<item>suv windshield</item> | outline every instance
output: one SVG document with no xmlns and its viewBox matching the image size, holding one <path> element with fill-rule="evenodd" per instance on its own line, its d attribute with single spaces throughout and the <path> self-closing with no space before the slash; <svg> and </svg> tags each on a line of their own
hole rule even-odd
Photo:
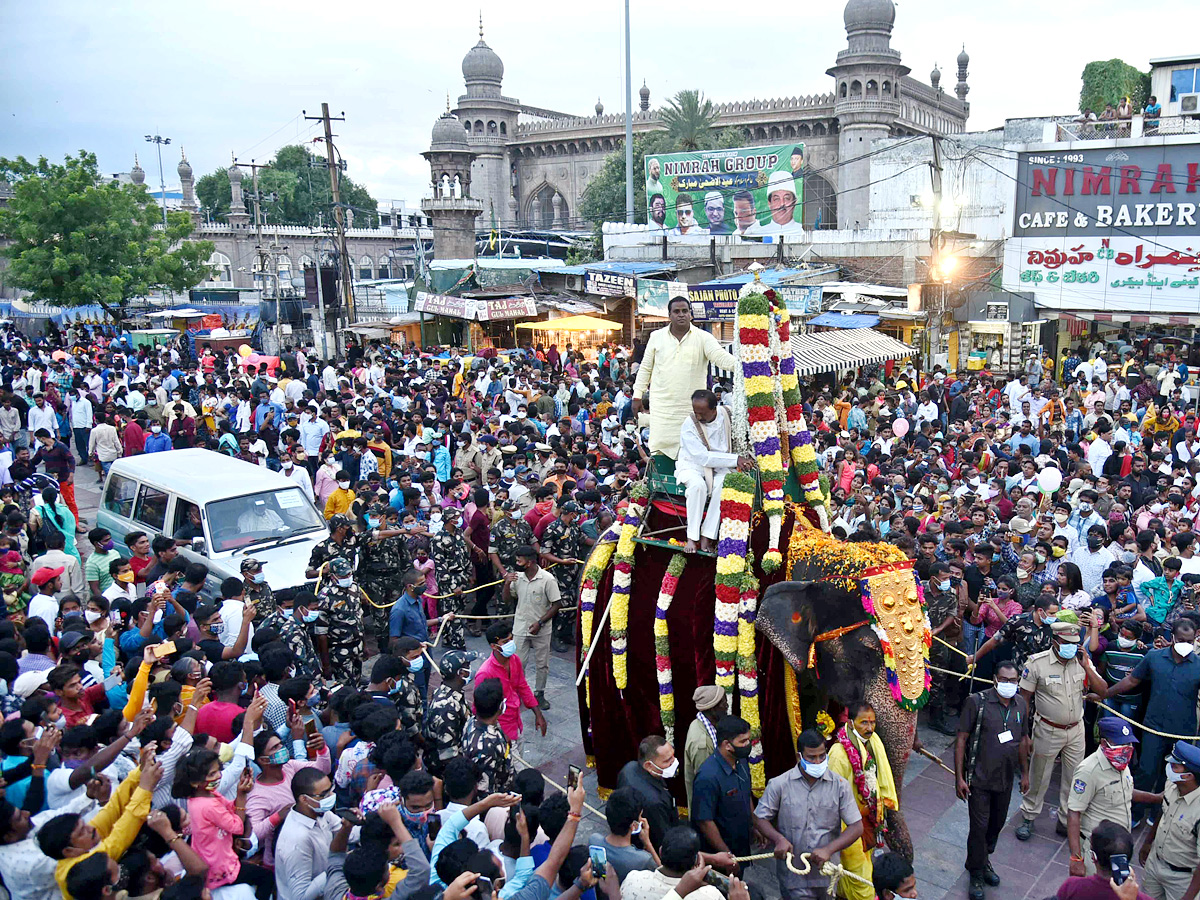
<svg viewBox="0 0 1200 900">
<path fill-rule="evenodd" d="M 322 528 L 323 522 L 314 507 L 298 488 L 286 488 L 207 503 L 206 510 L 213 551 L 220 552 L 249 547 L 256 544 L 283 539 Z"/>
</svg>

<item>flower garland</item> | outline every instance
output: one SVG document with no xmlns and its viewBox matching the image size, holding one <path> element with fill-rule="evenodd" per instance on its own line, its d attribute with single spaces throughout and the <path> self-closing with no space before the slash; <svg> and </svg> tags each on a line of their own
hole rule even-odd
<svg viewBox="0 0 1200 900">
<path fill-rule="evenodd" d="M 836 728 L 836 724 L 827 711 L 822 710 L 817 713 L 816 720 L 816 727 L 827 740 L 832 736 Z"/>
<path fill-rule="evenodd" d="M 837 739 L 845 752 L 852 772 L 852 779 L 854 786 L 866 809 L 866 814 L 863 818 L 864 831 L 861 838 L 863 850 L 868 853 L 877 848 L 884 846 L 886 827 L 884 812 L 879 802 L 878 792 L 877 769 L 878 763 L 873 755 L 868 756 L 864 765 L 863 756 L 847 732 L 854 726 L 847 722 L 837 733 Z"/>
<path fill-rule="evenodd" d="M 686 565 L 687 557 L 684 553 L 676 553 L 671 558 L 658 596 L 653 631 L 654 635 L 660 714 L 667 742 L 674 744 L 675 712 L 673 677 L 670 655 L 667 614 L 678 587 L 680 577 Z"/>
<path fill-rule="evenodd" d="M 796 466 L 797 479 L 804 493 L 804 502 L 811 507 L 824 505 L 824 497 L 821 488 L 817 460 L 811 432 L 803 429 L 797 434 L 793 450 Z"/>
<path fill-rule="evenodd" d="M 716 684 L 731 694 L 735 681 L 735 665 L 738 647 L 738 613 L 749 542 L 751 510 L 754 498 L 755 482 L 751 475 L 735 471 L 726 475 L 723 485 L 720 506 L 721 514 L 715 582 L 716 597 L 714 631 L 714 652 L 716 663 Z"/>
<path fill-rule="evenodd" d="M 765 788 L 765 775 L 764 756 L 761 735 L 761 719 L 759 707 L 759 687 L 755 643 L 755 624 L 759 591 L 759 582 L 752 573 L 745 572 L 739 602 L 739 619 L 737 645 L 738 680 L 740 704 L 740 715 L 751 727 L 752 742 L 749 760 L 752 790 L 760 794 Z"/>
<path fill-rule="evenodd" d="M 778 569 L 783 560 L 779 547 L 782 521 L 784 474 L 775 399 L 776 374 L 772 367 L 772 337 L 777 332 L 772 328 L 769 302 L 763 294 L 749 293 L 740 298 L 738 304 L 738 333 L 747 404 L 750 437 L 760 472 L 764 497 L 762 510 L 768 517 L 770 529 L 769 547 L 760 563 L 763 571 L 769 573 Z"/>
<path fill-rule="evenodd" d="M 932 642 L 931 626 L 926 610 L 923 592 L 919 579 L 914 579 L 917 606 L 921 617 L 917 627 L 922 628 L 919 643 L 922 657 L 918 660 L 906 660 L 905 676 L 911 675 L 911 666 L 919 662 L 924 677 L 917 679 L 919 685 L 912 685 L 912 677 L 905 677 L 910 689 L 907 695 L 902 684 L 894 648 L 875 605 L 875 599 L 872 595 L 869 576 L 860 580 L 862 604 L 871 622 L 872 628 L 879 640 L 884 660 L 886 677 L 894 699 L 902 709 L 913 711 L 921 709 L 930 699 L 931 674 L 928 664 Z"/>
<path fill-rule="evenodd" d="M 610 627 L 614 681 L 617 688 L 623 691 L 627 686 L 627 657 L 629 606 L 635 546 L 634 539 L 640 531 L 648 489 L 644 483 L 639 483 L 631 490 L 630 501 L 620 532 L 615 551 L 615 569 L 612 592 L 610 599 L 612 606 Z"/>
<path fill-rule="evenodd" d="M 798 378 L 795 373 L 795 361 L 790 348 L 790 315 L 784 307 L 780 312 L 777 329 L 781 352 L 779 360 L 779 375 L 789 448 L 788 455 L 792 464 L 798 467 L 800 463 L 799 453 L 801 433 L 806 431 L 806 425 L 803 414 L 802 398 L 798 386 Z M 767 296 L 773 298 L 774 292 L 769 292 Z M 811 446 L 811 434 L 808 440 Z"/>
<path fill-rule="evenodd" d="M 598 596 L 599 583 L 613 556 L 619 531 L 618 526 L 612 525 L 596 543 L 586 563 L 583 575 L 580 596 L 580 627 L 581 635 L 580 660 L 586 658 L 592 640 L 595 606 Z M 590 708 L 590 676 L 585 673 L 585 705 Z"/>
</svg>

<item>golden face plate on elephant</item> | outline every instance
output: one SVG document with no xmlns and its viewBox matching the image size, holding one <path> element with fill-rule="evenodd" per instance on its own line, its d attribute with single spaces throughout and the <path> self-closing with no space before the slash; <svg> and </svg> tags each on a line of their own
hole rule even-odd
<svg viewBox="0 0 1200 900">
<path fill-rule="evenodd" d="M 874 567 L 864 571 L 860 579 L 863 606 L 882 645 L 887 679 L 897 702 L 909 709 L 919 708 L 927 700 L 929 683 L 927 661 L 932 638 L 921 589 L 915 577 L 911 559 Z"/>
</svg>

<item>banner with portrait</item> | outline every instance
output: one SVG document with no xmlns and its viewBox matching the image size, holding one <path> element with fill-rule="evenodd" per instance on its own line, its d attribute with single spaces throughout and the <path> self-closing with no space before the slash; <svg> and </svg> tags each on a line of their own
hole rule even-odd
<svg viewBox="0 0 1200 900">
<path fill-rule="evenodd" d="M 667 154 L 646 155 L 645 169 L 648 222 L 665 230 L 669 236 L 728 235 L 752 239 L 784 234 L 799 234 L 803 228 L 803 174 L 805 167 L 805 146 L 802 142 L 780 145 Z"/>
</svg>

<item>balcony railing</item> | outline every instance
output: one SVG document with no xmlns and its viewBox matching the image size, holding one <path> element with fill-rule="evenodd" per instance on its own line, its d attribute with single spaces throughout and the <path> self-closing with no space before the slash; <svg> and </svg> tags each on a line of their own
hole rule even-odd
<svg viewBox="0 0 1200 900">
<path fill-rule="evenodd" d="M 1136 114 L 1132 119 L 1124 119 L 1090 122 L 1062 119 L 1055 125 L 1055 141 L 1085 141 L 1200 133 L 1200 118 L 1188 116 L 1163 116 L 1152 118 Z"/>
</svg>

